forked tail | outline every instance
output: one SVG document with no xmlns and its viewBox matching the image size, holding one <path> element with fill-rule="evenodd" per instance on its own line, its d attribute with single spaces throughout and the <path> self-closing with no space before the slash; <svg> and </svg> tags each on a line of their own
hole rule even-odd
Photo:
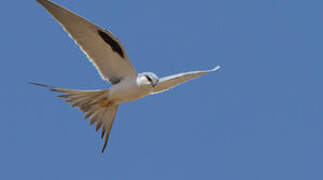
<svg viewBox="0 0 323 180">
<path fill-rule="evenodd" d="M 52 91 L 63 93 L 57 97 L 66 98 L 65 102 L 72 103 L 72 107 L 77 107 L 85 113 L 84 119 L 90 118 L 90 125 L 96 124 L 96 132 L 102 127 L 101 138 L 105 137 L 105 141 L 102 150 L 103 153 L 108 143 L 109 136 L 113 122 L 115 118 L 116 112 L 118 108 L 118 105 L 113 105 L 109 103 L 108 96 L 108 90 L 75 90 L 59 88 L 42 84 L 36 83 L 31 83 L 31 84 L 48 88 Z"/>
</svg>

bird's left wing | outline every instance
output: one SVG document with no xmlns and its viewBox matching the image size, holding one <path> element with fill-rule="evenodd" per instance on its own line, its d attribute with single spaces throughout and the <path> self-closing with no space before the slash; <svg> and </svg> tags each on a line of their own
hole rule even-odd
<svg viewBox="0 0 323 180">
<path fill-rule="evenodd" d="M 37 0 L 42 6 L 46 8 L 51 15 L 59 22 L 80 47 L 82 50 L 88 57 L 98 70 L 103 79 L 110 81 L 113 85 L 119 82 L 124 78 L 128 76 L 136 76 L 137 73 L 131 64 L 127 55 L 120 41 L 108 31 L 103 29 L 87 20 L 72 12 L 58 5 L 47 0 Z"/>
<path fill-rule="evenodd" d="M 201 76 L 205 74 L 206 73 L 218 70 L 220 67 L 221 66 L 216 66 L 216 67 L 210 70 L 200 71 L 195 71 L 177 74 L 169 76 L 164 77 L 160 79 L 158 83 L 153 90 L 152 94 L 154 94 L 162 92 L 188 81 Z"/>
</svg>

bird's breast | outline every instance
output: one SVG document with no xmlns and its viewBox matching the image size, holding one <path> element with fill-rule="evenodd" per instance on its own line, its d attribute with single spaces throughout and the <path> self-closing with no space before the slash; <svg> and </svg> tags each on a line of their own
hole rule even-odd
<svg viewBox="0 0 323 180">
<path fill-rule="evenodd" d="M 121 82 L 113 86 L 109 89 L 109 99 L 112 100 L 115 104 L 119 104 L 124 102 L 133 101 L 141 98 L 150 94 L 152 90 L 152 87 L 149 85 L 141 85 L 137 84 L 136 80 L 124 80 L 126 81 L 121 81 Z"/>
</svg>

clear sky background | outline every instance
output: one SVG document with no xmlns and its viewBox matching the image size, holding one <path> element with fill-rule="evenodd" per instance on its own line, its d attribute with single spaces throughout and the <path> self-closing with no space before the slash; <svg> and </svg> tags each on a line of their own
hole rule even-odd
<svg viewBox="0 0 323 180">
<path fill-rule="evenodd" d="M 134 66 L 138 72 L 151 71 L 160 76 L 186 71 L 208 69 L 218 65 L 222 66 L 221 70 L 207 75 L 164 93 L 121 105 L 114 124 L 107 152 L 100 154 L 103 142 L 88 121 L 82 119 L 83 114 L 46 89 L 27 85 L 31 81 L 40 82 L 65 88 L 84 89 L 108 88 L 109 84 L 101 80 L 96 70 L 53 18 L 35 0 L 11 1 L 2 1 L 0 9 L 1 31 L 0 102 L 1 110 L 0 143 L 0 179 L 13 179 L 60 180 L 71 179 L 86 180 L 90 179 L 131 180 L 171 179 L 204 180 L 287 180 L 323 180 L 323 22 L 323 0 L 165 0 L 161 1 L 143 0 L 54 0 L 59 4 L 72 10 L 111 31 L 121 39 Z"/>
</svg>

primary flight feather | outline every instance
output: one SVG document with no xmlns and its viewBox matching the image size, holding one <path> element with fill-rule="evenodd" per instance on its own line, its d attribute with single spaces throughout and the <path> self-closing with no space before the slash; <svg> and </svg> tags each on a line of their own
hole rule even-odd
<svg viewBox="0 0 323 180">
<path fill-rule="evenodd" d="M 59 88 L 37 83 L 32 84 L 49 88 L 53 91 L 62 93 L 59 97 L 65 98 L 67 102 L 72 103 L 72 107 L 77 107 L 86 114 L 84 118 L 90 118 L 90 125 L 96 124 L 96 131 L 102 128 L 101 137 L 105 137 L 105 141 L 102 150 L 104 153 L 108 140 L 111 129 L 119 104 L 130 101 L 136 100 L 148 95 L 162 92 L 174 87 L 187 81 L 201 76 L 208 72 L 217 70 L 221 67 L 218 66 L 210 70 L 187 72 L 159 78 L 153 72 L 146 72 L 137 74 L 130 61 L 121 42 L 110 32 L 96 25 L 74 13 L 58 5 L 47 0 L 37 0 L 63 27 L 70 36 L 80 47 L 97 69 L 102 78 L 110 82 L 113 86 L 105 90 L 74 90 Z"/>
</svg>

